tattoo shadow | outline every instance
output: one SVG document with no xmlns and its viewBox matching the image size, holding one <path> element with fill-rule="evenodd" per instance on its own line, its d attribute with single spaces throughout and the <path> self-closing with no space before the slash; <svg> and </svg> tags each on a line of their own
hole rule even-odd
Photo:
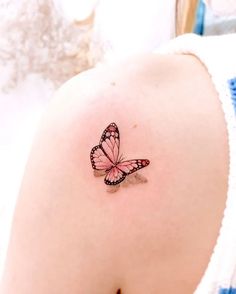
<svg viewBox="0 0 236 294">
<path fill-rule="evenodd" d="M 107 192 L 110 193 L 114 193 L 118 191 L 121 186 L 126 188 L 127 187 L 131 185 L 137 185 L 135 184 L 145 183 L 148 181 L 147 178 L 137 172 L 136 173 L 128 175 L 124 180 L 124 181 L 117 185 L 111 185 L 107 187 Z M 104 171 L 94 170 L 94 176 L 96 177 L 105 176 L 106 174 L 106 172 Z"/>
</svg>

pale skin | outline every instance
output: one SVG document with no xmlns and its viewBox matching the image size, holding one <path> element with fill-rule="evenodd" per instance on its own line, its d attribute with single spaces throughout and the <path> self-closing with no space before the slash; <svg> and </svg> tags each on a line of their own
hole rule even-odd
<svg viewBox="0 0 236 294">
<path fill-rule="evenodd" d="M 206 268 L 218 235 L 226 199 L 228 168 L 228 148 L 226 126 L 220 103 L 207 71 L 194 56 L 161 56 L 150 54 L 132 59 L 120 64 L 89 71 L 72 79 L 58 91 L 49 107 L 36 136 L 25 174 L 15 213 L 7 261 L 1 287 L 1 294 L 116 294 L 119 288 L 123 294 L 193 293 Z M 90 161 L 90 149 L 98 144 L 102 130 L 113 121 L 119 126 L 121 141 L 121 153 L 127 158 L 148 158 L 151 164 L 139 171 L 149 182 L 120 188 L 115 194 L 108 193 L 102 177 L 94 177 Z"/>
</svg>

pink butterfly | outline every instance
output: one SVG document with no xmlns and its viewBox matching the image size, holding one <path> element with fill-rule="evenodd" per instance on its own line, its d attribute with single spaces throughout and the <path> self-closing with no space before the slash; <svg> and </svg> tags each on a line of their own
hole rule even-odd
<svg viewBox="0 0 236 294">
<path fill-rule="evenodd" d="M 146 159 L 135 159 L 124 161 L 122 159 L 119 155 L 120 140 L 119 129 L 115 123 L 111 123 L 104 131 L 101 137 L 99 145 L 92 148 L 90 155 L 91 162 L 93 169 L 106 172 L 106 175 L 104 181 L 106 185 L 116 185 L 120 183 L 124 180 L 126 176 L 136 171 L 149 165 L 150 161 Z"/>
</svg>

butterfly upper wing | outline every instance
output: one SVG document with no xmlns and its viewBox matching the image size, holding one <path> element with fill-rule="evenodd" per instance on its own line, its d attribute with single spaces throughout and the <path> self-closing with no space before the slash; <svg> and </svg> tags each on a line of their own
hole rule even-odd
<svg viewBox="0 0 236 294">
<path fill-rule="evenodd" d="M 98 146 L 93 147 L 90 154 L 90 158 L 93 169 L 98 170 L 106 170 L 104 171 L 111 169 L 111 168 L 113 165 L 113 164 L 104 152 L 100 145 L 96 145 Z"/>
<path fill-rule="evenodd" d="M 127 175 L 131 174 L 132 173 L 149 165 L 150 161 L 146 159 L 133 159 L 131 160 L 123 161 L 117 164 L 117 168 L 123 172 Z"/>
<path fill-rule="evenodd" d="M 101 137 L 100 144 L 104 152 L 108 157 L 111 161 L 112 163 L 116 164 L 118 160 L 120 143 L 120 137 L 118 128 L 116 124 L 115 123 L 111 123 L 104 131 Z"/>
<path fill-rule="evenodd" d="M 119 154 L 120 139 L 119 131 L 117 126 L 115 123 L 111 123 L 104 131 L 101 137 L 99 145 L 96 146 L 92 148 L 90 155 L 91 163 L 93 168 L 99 170 L 109 170 L 117 163 Z"/>
</svg>

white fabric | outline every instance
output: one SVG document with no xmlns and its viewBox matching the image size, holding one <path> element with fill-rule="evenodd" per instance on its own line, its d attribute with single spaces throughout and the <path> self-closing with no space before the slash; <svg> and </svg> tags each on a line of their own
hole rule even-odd
<svg viewBox="0 0 236 294">
<path fill-rule="evenodd" d="M 175 0 L 167 0 L 163 1 L 151 0 L 118 0 L 100 0 L 96 8 L 93 32 L 94 42 L 100 45 L 106 62 L 113 62 L 133 55 L 152 51 L 159 46 L 169 41 L 175 34 Z"/>
<path fill-rule="evenodd" d="M 192 54 L 199 58 L 206 67 L 212 79 L 214 85 L 218 93 L 224 113 L 228 132 L 229 154 L 229 164 L 228 187 L 226 206 L 219 235 L 214 250 L 207 268 L 203 277 L 194 294 L 218 294 L 221 288 L 228 288 L 236 286 L 236 117 L 228 84 L 229 79 L 236 78 L 236 34 L 227 35 L 218 37 L 202 37 L 192 34 L 186 34 L 170 42 L 169 45 L 157 52 L 160 53 Z"/>
<path fill-rule="evenodd" d="M 219 0 L 204 0 L 204 1 L 206 4 L 212 11 L 215 15 L 222 16 L 227 16 L 232 15 L 236 16 L 236 1 L 234 0 L 223 0 L 225 1 Z"/>
</svg>

